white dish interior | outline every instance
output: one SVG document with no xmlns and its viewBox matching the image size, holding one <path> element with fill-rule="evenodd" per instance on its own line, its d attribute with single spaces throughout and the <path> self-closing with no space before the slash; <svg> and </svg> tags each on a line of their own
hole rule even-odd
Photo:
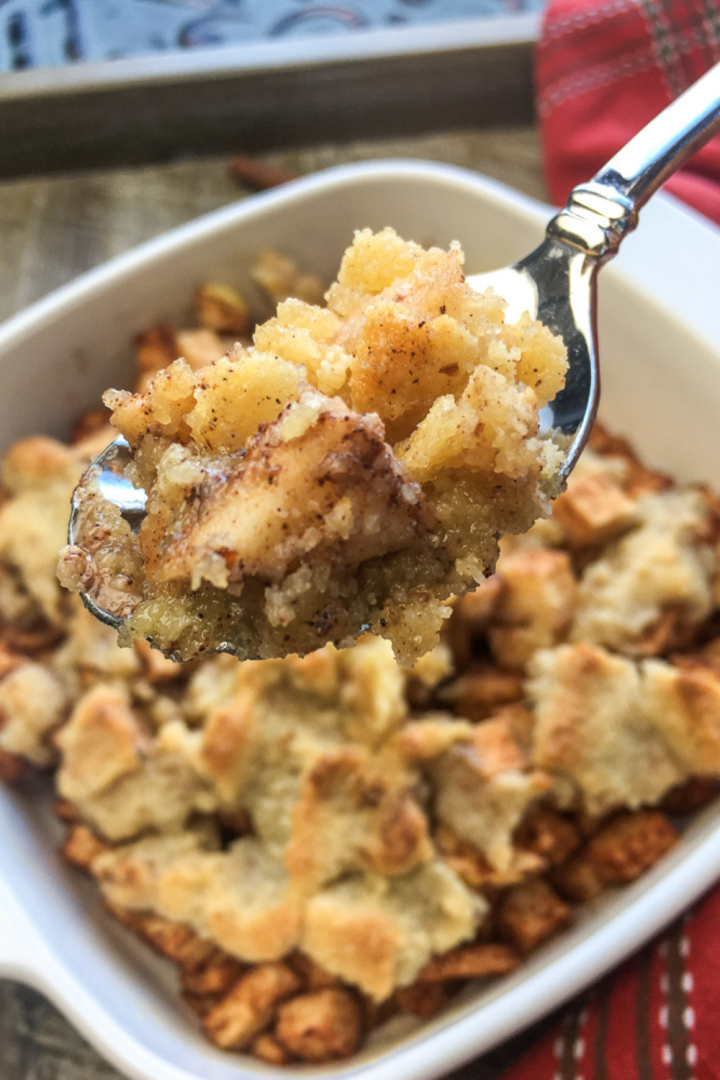
<svg viewBox="0 0 720 1080">
<path fill-rule="evenodd" d="M 355 227 L 392 225 L 402 235 L 425 244 L 462 240 L 468 273 L 498 267 L 527 253 L 541 238 L 549 210 L 491 181 L 457 169 L 409 161 L 338 168 L 223 210 L 150 243 L 67 286 L 0 328 L 0 449 L 20 436 L 40 432 L 66 437 L 73 418 L 96 403 L 105 387 L 129 382 L 133 334 L 155 322 L 182 322 L 195 285 L 206 279 L 230 280 L 259 302 L 245 272 L 261 248 L 271 247 L 287 252 L 330 281 Z M 273 1069 L 251 1058 L 218 1052 L 204 1041 L 177 995 L 171 966 L 158 959 L 100 911 L 96 887 L 63 865 L 55 850 L 61 830 L 51 814 L 49 786 L 38 780 L 23 794 L 0 790 L 0 974 L 31 983 L 48 995 L 107 1058 L 135 1080 L 235 1080 L 257 1076 L 285 1076 L 305 1069 Z M 720 488 L 720 329 L 713 329 L 713 285 L 720 262 L 720 232 L 661 196 L 643 212 L 643 228 L 602 278 L 600 331 L 603 384 L 602 417 L 614 431 L 628 436 L 647 461 L 683 479 L 703 479 Z M 711 806 L 691 824 L 681 844 L 643 879 L 587 908 L 574 928 L 538 952 L 517 974 L 468 991 L 452 1010 L 430 1024 L 395 1023 L 351 1062 L 312 1070 L 329 1076 L 420 1080 L 440 1074 L 496 1044 L 556 1006 L 632 951 L 711 884 L 720 865 L 720 815 Z"/>
</svg>

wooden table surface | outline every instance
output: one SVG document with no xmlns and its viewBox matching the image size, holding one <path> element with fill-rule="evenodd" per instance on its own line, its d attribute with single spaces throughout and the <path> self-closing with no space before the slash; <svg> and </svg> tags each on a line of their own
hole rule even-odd
<svg viewBox="0 0 720 1080">
<path fill-rule="evenodd" d="M 229 174 L 226 159 L 180 162 L 161 167 L 127 169 L 0 182 L 0 321 L 86 270 L 166 230 L 248 194 Z M 410 157 L 456 164 L 485 173 L 537 198 L 545 198 L 537 133 L 531 126 L 503 129 L 454 131 L 409 139 L 354 142 L 272 154 L 264 159 L 280 168 L 302 174 L 340 163 L 391 157 Z M 0 1080 L 118 1080 L 118 1072 L 103 1060 L 36 991 L 0 979 Z M 529 1032 L 453 1075 L 456 1080 L 495 1080 L 529 1043 L 533 1034 Z"/>
</svg>

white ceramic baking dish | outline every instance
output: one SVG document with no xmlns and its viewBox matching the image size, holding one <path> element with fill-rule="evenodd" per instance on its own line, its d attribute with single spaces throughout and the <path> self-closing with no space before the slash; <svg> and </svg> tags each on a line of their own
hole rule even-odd
<svg viewBox="0 0 720 1080">
<path fill-rule="evenodd" d="M 107 385 L 122 385 L 131 368 L 130 342 L 136 331 L 159 320 L 180 320 L 195 284 L 207 278 L 228 279 L 251 292 L 245 270 L 262 247 L 281 248 L 329 280 L 355 227 L 392 225 L 405 237 L 442 244 L 458 237 L 465 246 L 468 272 L 499 266 L 527 252 L 540 237 L 549 210 L 493 182 L 461 170 L 413 162 L 389 162 L 338 168 L 216 212 L 111 262 L 28 309 L 0 328 L 0 428 L 3 447 L 22 435 L 38 432 L 66 436 L 72 417 L 93 404 Z M 275 1070 L 246 1057 L 218 1052 L 203 1040 L 174 991 L 173 971 L 100 911 L 95 888 L 61 863 L 56 853 L 59 829 L 50 812 L 50 790 L 39 780 L 29 792 L 0 791 L 0 975 L 25 981 L 45 992 L 110 1061 L 134 1080 L 236 1080 L 308 1070 Z M 720 486 L 720 350 L 716 289 L 720 260 L 720 232 L 674 202 L 660 197 L 643 212 L 642 230 L 628 241 L 616 265 L 603 271 L 601 307 L 602 416 L 614 430 L 628 435 L 648 461 L 684 479 L 701 478 Z M 531 1023 L 610 968 L 701 894 L 720 872 L 720 809 L 711 806 L 689 827 L 680 845 L 643 879 L 587 908 L 577 926 L 537 953 L 517 974 L 469 990 L 451 1011 L 430 1024 L 393 1023 L 351 1062 L 312 1070 L 317 1074 L 373 1080 L 418 1080 L 438 1076 Z"/>
</svg>

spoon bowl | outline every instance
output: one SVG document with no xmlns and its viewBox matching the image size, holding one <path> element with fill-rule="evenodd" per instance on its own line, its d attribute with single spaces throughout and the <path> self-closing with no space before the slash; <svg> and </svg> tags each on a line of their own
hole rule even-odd
<svg viewBox="0 0 720 1080">
<path fill-rule="evenodd" d="M 548 235 L 546 239 L 533 253 L 517 264 L 492 272 L 467 278 L 468 283 L 478 291 L 491 288 L 507 302 L 506 320 L 514 322 L 526 311 L 564 341 L 568 355 L 568 369 L 564 388 L 541 412 L 542 434 L 552 430 L 571 440 L 559 476 L 559 484 L 563 487 L 586 442 L 596 416 L 599 398 L 599 375 L 595 323 L 595 274 L 597 264 L 574 246 Z"/>
</svg>

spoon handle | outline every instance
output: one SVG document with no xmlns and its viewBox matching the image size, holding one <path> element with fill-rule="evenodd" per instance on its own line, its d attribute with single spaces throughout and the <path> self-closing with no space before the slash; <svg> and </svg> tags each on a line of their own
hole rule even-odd
<svg viewBox="0 0 720 1080">
<path fill-rule="evenodd" d="M 619 151 L 613 157 L 593 178 L 594 182 L 611 185 L 633 202 L 635 209 L 639 210 L 655 191 L 698 149 L 720 130 L 720 64 L 717 64 L 649 123 Z"/>
<path fill-rule="evenodd" d="M 548 225 L 548 236 L 566 242 L 599 261 L 605 261 L 615 254 L 623 237 L 636 226 L 638 211 L 662 184 L 720 129 L 720 64 L 717 64 L 658 115 L 635 136 L 587 183 L 577 186 L 570 194 L 566 207 Z"/>
</svg>

